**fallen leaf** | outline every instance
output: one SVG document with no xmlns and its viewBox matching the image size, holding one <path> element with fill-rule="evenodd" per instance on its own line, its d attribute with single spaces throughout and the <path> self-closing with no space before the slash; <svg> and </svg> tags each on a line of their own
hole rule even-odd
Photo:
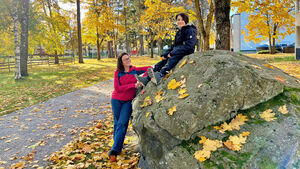
<svg viewBox="0 0 300 169">
<path fill-rule="evenodd" d="M 25 166 L 25 161 L 21 161 L 17 163 L 10 166 L 10 169 L 23 169 Z"/>
<path fill-rule="evenodd" d="M 272 121 L 278 118 L 274 117 L 275 115 L 275 113 L 270 113 L 273 111 L 270 109 L 268 109 L 266 110 L 262 113 L 261 112 L 260 117 L 266 121 L 269 121 L 267 122 Z"/>
<path fill-rule="evenodd" d="M 178 91 L 178 95 L 179 93 L 180 95 L 186 93 L 187 89 L 186 91 L 186 88 L 182 88 L 184 89 L 179 89 Z"/>
<path fill-rule="evenodd" d="M 186 58 L 179 66 L 179 68 L 182 68 L 187 62 Z"/>
<path fill-rule="evenodd" d="M 147 96 L 144 100 L 143 104 L 139 106 L 143 108 L 144 107 L 152 105 L 152 102 L 150 96 Z"/>
<path fill-rule="evenodd" d="M 150 114 L 150 112 L 146 112 L 145 116 L 148 117 Z"/>
<path fill-rule="evenodd" d="M 286 83 L 286 79 L 278 75 L 279 76 L 275 76 L 275 79 L 283 83 Z"/>
<path fill-rule="evenodd" d="M 274 66 L 267 64 L 263 65 L 269 68 L 274 69 Z"/>
<path fill-rule="evenodd" d="M 286 105 L 279 107 L 278 111 L 282 113 L 283 114 L 287 114 L 288 112 Z"/>
<path fill-rule="evenodd" d="M 163 92 L 161 91 L 163 90 L 161 90 L 157 92 L 155 98 L 155 99 L 157 103 L 164 99 L 164 97 L 162 97 Z"/>
<path fill-rule="evenodd" d="M 188 62 L 191 64 L 196 63 L 194 62 L 196 61 L 192 60 Z"/>
<path fill-rule="evenodd" d="M 219 126 L 215 126 L 214 128 L 218 130 L 220 131 L 218 132 L 225 133 L 225 131 L 231 131 L 235 129 L 236 130 L 240 130 L 240 126 L 245 124 L 245 121 L 248 121 L 247 116 L 246 116 L 242 114 L 238 114 L 234 119 L 233 118 L 229 124 L 228 124 L 225 122 Z"/>
<path fill-rule="evenodd" d="M 238 136 L 230 136 L 229 138 L 224 144 L 227 148 L 232 150 L 235 151 L 240 151 L 242 147 L 242 144 L 245 144 L 247 139 L 247 136 L 251 135 L 250 134 L 250 132 L 244 132 L 242 133 Z"/>
<path fill-rule="evenodd" d="M 199 84 L 198 87 L 198 89 L 202 87 L 203 85 L 204 84 Z"/>
<path fill-rule="evenodd" d="M 210 158 L 211 152 L 215 151 L 219 148 L 223 147 L 223 145 L 222 141 L 218 140 L 212 140 L 205 138 L 207 137 L 201 136 L 201 141 L 200 139 L 199 144 L 203 144 L 203 149 L 195 152 L 194 155 L 195 158 L 201 162 L 202 162 Z"/>
<path fill-rule="evenodd" d="M 172 106 L 174 107 L 170 108 L 168 114 L 172 116 L 175 111 L 176 113 L 176 106 Z"/>
<path fill-rule="evenodd" d="M 173 89 L 174 90 L 178 88 L 181 84 L 180 82 L 176 82 L 175 78 L 174 80 L 173 78 L 168 84 L 168 89 Z"/>
<path fill-rule="evenodd" d="M 182 95 L 178 96 L 178 98 L 182 99 L 186 98 L 189 94 L 187 93 L 183 93 L 185 94 L 180 94 Z"/>
</svg>

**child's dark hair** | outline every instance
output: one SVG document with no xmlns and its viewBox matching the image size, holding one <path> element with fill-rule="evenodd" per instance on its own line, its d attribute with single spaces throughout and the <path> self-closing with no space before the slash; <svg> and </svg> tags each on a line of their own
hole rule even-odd
<svg viewBox="0 0 300 169">
<path fill-rule="evenodd" d="M 185 13 L 180 13 L 176 15 L 175 19 L 177 20 L 178 16 L 181 16 L 183 19 L 186 25 L 187 24 L 189 23 L 189 16 Z"/>
<path fill-rule="evenodd" d="M 121 71 L 124 71 L 125 69 L 122 61 L 122 57 L 125 55 L 129 55 L 125 52 L 123 52 L 119 54 L 117 64 L 117 69 Z"/>
</svg>

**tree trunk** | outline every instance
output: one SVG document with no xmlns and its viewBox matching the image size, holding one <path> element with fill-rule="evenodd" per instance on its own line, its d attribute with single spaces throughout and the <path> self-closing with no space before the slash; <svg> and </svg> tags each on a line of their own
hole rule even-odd
<svg viewBox="0 0 300 169">
<path fill-rule="evenodd" d="M 203 37 L 203 47 L 204 51 L 206 51 L 210 50 L 209 39 L 209 35 L 208 37 L 207 35 Z"/>
<path fill-rule="evenodd" d="M 150 43 L 151 54 L 151 58 L 153 58 L 153 45 L 154 41 L 152 40 Z"/>
<path fill-rule="evenodd" d="M 82 45 L 81 30 L 81 26 L 80 11 L 80 0 L 77 0 L 77 19 L 78 35 L 78 51 L 79 63 L 85 63 L 83 62 L 82 49 Z"/>
<path fill-rule="evenodd" d="M 97 31 L 97 60 L 100 60 L 101 59 L 100 50 L 100 39 L 99 41 L 100 36 L 98 32 L 98 28 L 96 29 Z"/>
<path fill-rule="evenodd" d="M 143 26 L 139 25 L 139 31 L 138 29 L 139 33 L 139 42 L 140 40 L 139 54 L 140 56 L 144 55 L 144 43 L 143 36 L 141 32 L 142 31 L 142 27 Z M 138 3 L 139 7 L 138 18 L 142 17 L 141 16 L 142 6 L 141 0 L 139 0 L 139 5 Z"/>
<path fill-rule="evenodd" d="M 22 0 L 20 1 L 21 3 L 21 40 L 20 47 L 21 71 L 21 75 L 24 76 L 28 76 L 27 64 L 28 56 L 28 33 L 29 15 L 29 0 Z"/>
<path fill-rule="evenodd" d="M 201 9 L 200 5 L 199 0 L 195 0 L 195 5 L 197 17 L 199 31 L 201 36 L 200 36 L 202 40 L 203 46 L 203 50 L 206 51 L 210 49 L 209 44 L 209 38 L 211 29 L 211 25 L 213 17 L 214 11 L 214 3 L 211 3 L 210 5 L 209 12 L 207 16 L 206 22 L 204 25 L 203 15 L 202 17 Z"/>
<path fill-rule="evenodd" d="M 12 14 L 13 20 L 14 26 L 13 24 L 14 39 L 15 49 L 14 47 L 15 53 L 15 80 L 23 79 L 22 78 L 21 71 L 20 58 L 20 54 L 19 37 L 19 30 L 18 11 L 17 4 L 18 0 L 13 0 L 13 9 Z"/>
<path fill-rule="evenodd" d="M 230 50 L 230 0 L 214 0 L 215 4 L 215 14 L 216 28 L 215 45 L 217 50 Z"/>
<path fill-rule="evenodd" d="M 107 49 L 108 51 L 108 58 L 114 58 L 112 48 L 112 41 L 108 41 Z"/>
<path fill-rule="evenodd" d="M 57 52 L 57 50 L 55 50 L 54 56 L 55 60 L 55 64 L 59 64 L 59 60 Z"/>
<path fill-rule="evenodd" d="M 161 56 L 162 54 L 162 40 L 160 37 L 157 42 L 158 42 L 158 55 Z"/>
<path fill-rule="evenodd" d="M 128 32 L 127 17 L 127 0 L 124 0 L 124 10 L 125 24 L 125 48 L 127 53 L 129 53 L 129 47 Z"/>
</svg>

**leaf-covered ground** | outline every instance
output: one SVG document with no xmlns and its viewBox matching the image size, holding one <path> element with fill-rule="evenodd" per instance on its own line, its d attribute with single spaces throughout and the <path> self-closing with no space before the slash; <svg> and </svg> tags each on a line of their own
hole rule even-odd
<svg viewBox="0 0 300 169">
<path fill-rule="evenodd" d="M 0 116 L 24 108 L 56 97 L 72 91 L 80 89 L 112 78 L 117 62 L 115 58 L 110 58 L 98 61 L 95 59 L 86 59 L 84 64 L 80 64 L 50 65 L 36 66 L 32 68 L 29 68 L 29 76 L 23 80 L 17 81 L 14 80 L 14 72 L 9 73 L 6 71 L 0 71 Z M 147 57 L 132 57 L 132 63 L 136 66 L 147 66 L 155 63 L 158 61 Z"/>
</svg>

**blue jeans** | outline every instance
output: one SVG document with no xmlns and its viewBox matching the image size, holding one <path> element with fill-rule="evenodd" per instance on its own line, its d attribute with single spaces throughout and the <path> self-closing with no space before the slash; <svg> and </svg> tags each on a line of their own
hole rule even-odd
<svg viewBox="0 0 300 169">
<path fill-rule="evenodd" d="M 113 99 L 111 99 L 111 103 L 114 119 L 114 143 L 112 147 L 112 150 L 114 150 L 118 152 L 121 152 L 122 150 L 124 141 L 128 126 L 129 121 L 132 111 L 132 100 L 128 101 L 124 101 Z"/>
<path fill-rule="evenodd" d="M 166 58 L 166 60 L 162 60 L 156 64 L 155 65 L 153 71 L 158 72 L 160 72 L 163 76 L 169 73 L 172 68 L 176 66 L 176 64 L 185 56 L 179 55 L 175 55 L 170 58 Z"/>
</svg>

